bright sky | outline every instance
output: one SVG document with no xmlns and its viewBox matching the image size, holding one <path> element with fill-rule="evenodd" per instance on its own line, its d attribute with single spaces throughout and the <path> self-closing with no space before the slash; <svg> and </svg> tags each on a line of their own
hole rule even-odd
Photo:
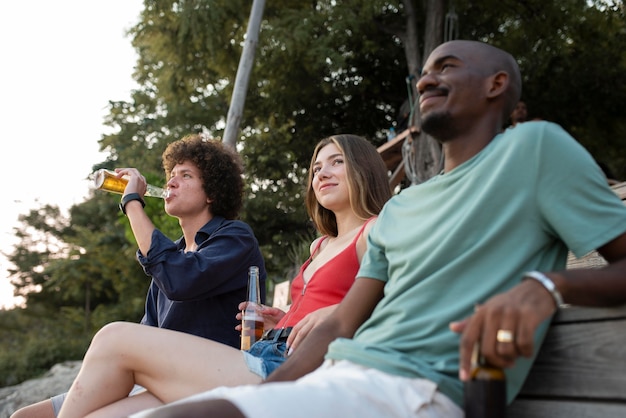
<svg viewBox="0 0 626 418">
<path fill-rule="evenodd" d="M 3 137 L 0 143 L 0 157 L 4 174 L 2 188 L 2 215 L 0 219 L 0 251 L 10 253 L 15 242 L 13 229 L 19 225 L 18 216 L 44 204 L 54 204 L 64 209 L 83 201 L 89 190 L 87 178 L 93 165 L 106 159 L 98 150 L 98 141 L 107 128 L 102 125 L 109 100 L 129 100 L 131 91 L 137 84 L 131 79 L 137 56 L 125 32 L 138 21 L 143 5 L 141 0 L 86 1 L 82 0 L 33 0 L 5 2 L 0 13 L 0 131 Z M 0 307 L 13 305 L 13 290 L 7 274 L 8 262 L 0 253 Z"/>
</svg>

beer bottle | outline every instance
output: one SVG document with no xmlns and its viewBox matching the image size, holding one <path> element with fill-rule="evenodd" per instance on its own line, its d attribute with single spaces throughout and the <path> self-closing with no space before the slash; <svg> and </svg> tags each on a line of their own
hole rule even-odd
<svg viewBox="0 0 626 418">
<path fill-rule="evenodd" d="M 506 414 L 506 377 L 504 371 L 487 363 L 483 357 L 479 354 L 480 349 L 478 343 L 474 349 L 472 357 L 472 369 L 470 375 L 470 380 L 465 382 L 464 387 L 464 409 L 466 418 L 505 418 Z"/>
<path fill-rule="evenodd" d="M 122 177 L 118 178 L 116 173 L 105 169 L 100 169 L 95 172 L 93 176 L 95 190 L 98 189 L 119 194 L 123 194 L 128 182 L 128 178 Z M 167 192 L 165 189 L 148 184 L 144 196 L 166 198 Z"/>
<path fill-rule="evenodd" d="M 264 322 L 263 317 L 256 311 L 261 305 L 261 291 L 259 281 L 259 269 L 256 265 L 249 268 L 248 279 L 247 303 L 242 315 L 241 350 L 248 350 L 256 341 L 260 340 L 263 334 Z"/>
</svg>

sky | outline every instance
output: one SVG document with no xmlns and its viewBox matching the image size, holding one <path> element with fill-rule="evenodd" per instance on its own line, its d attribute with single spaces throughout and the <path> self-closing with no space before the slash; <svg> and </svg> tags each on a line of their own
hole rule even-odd
<svg viewBox="0 0 626 418">
<path fill-rule="evenodd" d="M 0 252 L 9 254 L 16 243 L 13 229 L 19 226 L 18 216 L 46 204 L 56 205 L 65 211 L 73 204 L 82 202 L 89 193 L 90 183 L 87 179 L 93 166 L 107 157 L 99 152 L 98 139 L 110 129 L 103 125 L 109 101 L 129 100 L 131 90 L 137 86 L 132 77 L 137 56 L 125 32 L 138 21 L 143 5 L 142 0 L 114 0 L 100 1 L 68 0 L 5 1 L 0 14 L 0 132 L 0 157 L 3 170 L 0 227 Z M 6 258 L 0 253 L 0 308 L 16 304 L 7 271 L 10 266 Z"/>
</svg>

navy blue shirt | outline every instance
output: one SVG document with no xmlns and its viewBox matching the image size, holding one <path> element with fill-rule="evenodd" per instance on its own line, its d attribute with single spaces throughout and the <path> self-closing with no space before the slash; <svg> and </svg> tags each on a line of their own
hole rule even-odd
<svg viewBox="0 0 626 418">
<path fill-rule="evenodd" d="M 159 230 L 154 229 L 151 245 L 146 258 L 137 250 L 137 258 L 147 275 L 153 278 L 147 295 L 145 313 L 141 323 L 148 325 L 180 331 L 206 338 L 238 348 L 240 347 L 240 334 L 234 327 L 239 323 L 236 319 L 239 303 L 247 299 L 248 267 L 259 266 L 262 302 L 265 303 L 265 289 L 266 273 L 263 258 L 252 230 L 246 223 L 238 220 L 227 220 L 222 217 L 215 217 L 198 231 L 195 237 L 197 251 L 185 252 L 184 237 L 175 242 L 168 238 Z"/>
</svg>

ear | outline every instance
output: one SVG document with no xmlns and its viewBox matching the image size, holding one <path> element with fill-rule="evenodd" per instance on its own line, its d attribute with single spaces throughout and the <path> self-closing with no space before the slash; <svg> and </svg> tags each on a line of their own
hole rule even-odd
<svg viewBox="0 0 626 418">
<path fill-rule="evenodd" d="M 503 94 L 507 91 L 510 81 L 508 72 L 503 71 L 499 71 L 487 79 L 488 84 L 487 97 L 492 99 L 497 97 Z"/>
</svg>

